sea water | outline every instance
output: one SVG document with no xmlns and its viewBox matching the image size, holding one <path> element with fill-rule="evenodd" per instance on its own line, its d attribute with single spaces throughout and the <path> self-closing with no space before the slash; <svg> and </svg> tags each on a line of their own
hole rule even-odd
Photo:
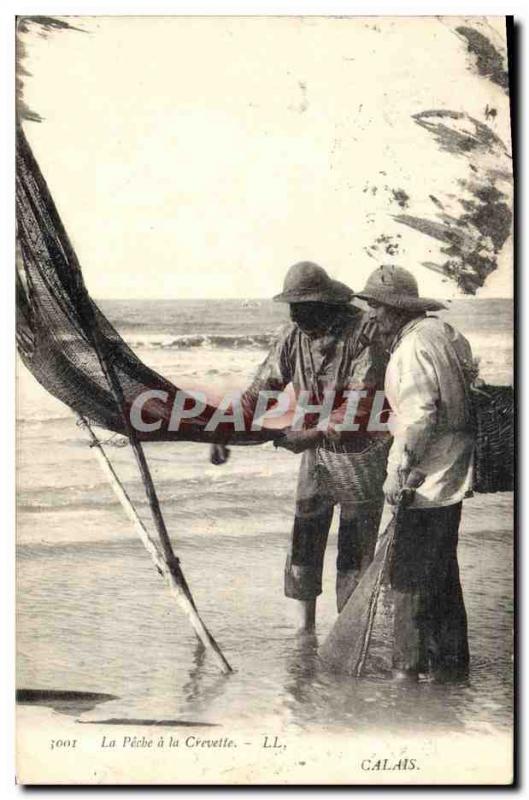
<svg viewBox="0 0 529 800">
<path fill-rule="evenodd" d="M 295 637 L 294 603 L 283 596 L 283 564 L 290 537 L 299 456 L 265 446 L 232 448 L 228 463 L 218 468 L 208 463 L 208 446 L 190 443 L 147 444 L 146 451 L 173 543 L 200 611 L 236 672 L 222 677 L 210 656 L 205 655 L 139 541 L 69 410 L 46 393 L 20 365 L 18 405 L 18 498 L 17 685 L 22 688 L 106 692 L 118 698 L 83 715 L 83 719 L 123 718 L 172 719 L 225 726 L 244 723 L 258 728 L 272 723 L 293 729 L 474 731 L 488 734 L 511 726 L 512 703 L 513 551 L 512 494 L 477 496 L 465 502 L 460 535 L 460 570 L 468 617 L 472 665 L 469 685 L 452 687 L 421 684 L 412 688 L 393 685 L 382 675 L 358 681 L 328 673 L 317 659 L 317 647 L 335 620 L 334 584 L 336 548 L 336 520 L 328 544 L 316 637 Z M 103 310 L 143 361 L 183 388 L 205 388 L 222 395 L 226 389 L 244 387 L 264 357 L 278 327 L 287 321 L 287 308 L 267 301 L 118 301 L 102 301 Z M 456 300 L 441 315 L 468 336 L 486 382 L 504 384 L 512 382 L 512 305 L 508 300 Z M 112 438 L 106 450 L 143 518 L 149 524 L 148 508 L 131 451 Z"/>
</svg>

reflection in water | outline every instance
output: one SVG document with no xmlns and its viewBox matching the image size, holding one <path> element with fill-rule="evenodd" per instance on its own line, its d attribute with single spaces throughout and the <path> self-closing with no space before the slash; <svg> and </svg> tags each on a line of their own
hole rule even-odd
<svg viewBox="0 0 529 800">
<path fill-rule="evenodd" d="M 312 633 L 299 634 L 292 642 L 291 652 L 285 657 L 287 678 L 284 687 L 287 698 L 291 699 L 302 708 L 308 703 L 310 703 L 313 686 L 318 670 L 318 642 L 316 634 Z M 295 718 L 298 712 L 293 712 Z"/>
<path fill-rule="evenodd" d="M 206 656 L 206 649 L 202 642 L 197 639 L 193 655 L 193 665 L 189 672 L 189 680 L 183 685 L 182 690 L 185 698 L 189 704 L 193 704 L 199 699 L 203 677 L 204 667 Z"/>
<path fill-rule="evenodd" d="M 450 686 L 437 684 L 427 681 L 405 685 L 388 680 L 387 675 L 373 674 L 359 679 L 329 671 L 318 655 L 318 641 L 315 634 L 296 637 L 291 643 L 290 653 L 285 654 L 284 704 L 289 713 L 291 724 L 307 729 L 313 727 L 315 720 L 327 727 L 346 727 L 352 730 L 371 729 L 403 731 L 407 729 L 416 733 L 434 728 L 454 731 L 463 730 L 465 726 L 463 710 L 472 702 L 473 688 L 468 682 Z"/>
<path fill-rule="evenodd" d="M 208 668 L 206 648 L 201 641 L 197 638 L 193 655 L 193 665 L 189 671 L 189 677 L 182 689 L 183 696 L 189 708 L 198 711 L 208 708 L 217 698 L 221 696 L 227 687 L 228 681 L 233 673 L 227 674 L 216 672 L 212 675 Z"/>
</svg>

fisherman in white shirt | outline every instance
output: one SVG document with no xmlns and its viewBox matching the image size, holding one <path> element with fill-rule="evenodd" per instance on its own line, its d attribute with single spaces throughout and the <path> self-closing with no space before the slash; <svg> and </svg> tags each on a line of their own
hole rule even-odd
<svg viewBox="0 0 529 800">
<path fill-rule="evenodd" d="M 416 490 L 413 503 L 408 508 L 399 508 L 390 577 L 395 603 L 393 667 L 396 678 L 417 680 L 419 673 L 428 673 L 440 680 L 467 677 L 469 659 L 466 616 L 459 576 L 457 557 L 458 532 L 463 498 L 471 493 L 474 449 L 469 398 L 469 389 L 473 374 L 472 352 L 466 339 L 447 323 L 426 313 L 444 308 L 438 301 L 419 297 L 417 281 L 406 269 L 384 265 L 371 274 L 363 291 L 357 295 L 369 303 L 381 334 L 388 338 L 390 356 L 385 379 L 385 392 L 393 414 L 393 441 L 389 455 L 384 492 L 388 503 L 395 505 L 411 468 L 425 474 L 424 483 Z"/>
</svg>

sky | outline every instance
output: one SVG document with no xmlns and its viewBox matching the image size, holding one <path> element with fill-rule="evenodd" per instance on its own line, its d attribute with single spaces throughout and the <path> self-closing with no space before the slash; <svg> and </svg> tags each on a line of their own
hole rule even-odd
<svg viewBox="0 0 529 800">
<path fill-rule="evenodd" d="M 410 115 L 428 109 L 452 109 L 482 119 L 486 105 L 500 111 L 491 126 L 508 143 L 508 100 L 501 89 L 469 69 L 467 47 L 453 32 L 454 20 L 431 18 L 339 18 L 75 17 L 68 20 L 83 31 L 59 31 L 43 37 L 34 29 L 25 34 L 25 102 L 44 119 L 42 123 L 26 122 L 24 127 L 79 257 L 90 293 L 96 298 L 175 298 L 268 297 L 280 291 L 287 267 L 299 260 L 312 260 L 324 266 L 332 276 L 359 290 L 372 270 L 386 262 L 412 269 L 424 295 L 447 298 L 462 296 L 454 285 L 420 264 L 439 256 L 439 243 L 393 220 L 401 209 L 392 191 L 404 190 L 416 215 L 431 209 L 430 195 L 449 197 L 469 166 L 438 148 L 433 139 Z M 512 245 L 509 240 L 502 250 L 499 268 L 477 294 L 482 297 L 512 296 Z M 379 236 L 399 237 L 399 253 L 390 257 L 372 249 Z M 484 22 L 497 37 L 504 38 L 502 17 Z"/>
</svg>

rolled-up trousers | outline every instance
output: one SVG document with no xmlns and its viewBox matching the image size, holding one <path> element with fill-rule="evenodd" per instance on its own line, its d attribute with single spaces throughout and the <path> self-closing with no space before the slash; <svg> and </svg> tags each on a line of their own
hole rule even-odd
<svg viewBox="0 0 529 800">
<path fill-rule="evenodd" d="M 306 451 L 303 455 L 298 482 L 298 489 L 291 544 L 285 567 L 285 596 L 301 600 L 312 600 L 322 593 L 322 574 L 327 540 L 336 501 L 325 489 L 326 482 L 322 482 L 318 477 L 318 471 L 314 451 Z M 384 500 L 382 486 L 383 472 L 377 479 L 371 502 L 356 503 L 354 492 L 351 491 L 350 502 L 340 502 L 340 518 L 338 536 L 336 591 L 337 607 L 341 609 L 356 586 L 361 575 L 373 558 Z"/>
</svg>

